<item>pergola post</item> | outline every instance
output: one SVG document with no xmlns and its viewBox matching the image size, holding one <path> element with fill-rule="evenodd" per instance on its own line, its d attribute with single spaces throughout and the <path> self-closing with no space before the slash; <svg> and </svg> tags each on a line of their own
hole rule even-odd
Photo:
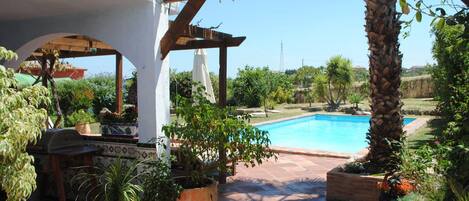
<svg viewBox="0 0 469 201">
<path fill-rule="evenodd" d="M 219 104 L 221 107 L 225 107 L 227 103 L 227 46 L 224 45 L 219 48 L 219 62 L 220 66 L 219 71 Z"/>
<path fill-rule="evenodd" d="M 117 52 L 115 56 L 116 60 L 116 84 L 115 89 L 116 87 L 116 112 L 120 114 L 121 112 L 122 114 L 123 102 L 123 61 L 122 54 L 118 52 Z"/>
<path fill-rule="evenodd" d="M 220 52 L 219 53 L 219 61 L 220 65 L 219 72 L 219 103 L 220 107 L 225 107 L 226 105 L 227 93 L 226 81 L 227 83 L 227 47 L 228 46 L 224 45 L 219 48 Z M 223 143 L 218 146 L 219 153 L 219 157 L 221 161 L 226 161 L 227 157 L 226 150 L 224 147 L 224 143 Z M 224 184 L 226 183 L 227 171 L 226 169 L 222 169 L 219 173 L 219 182 L 220 184 Z"/>
</svg>

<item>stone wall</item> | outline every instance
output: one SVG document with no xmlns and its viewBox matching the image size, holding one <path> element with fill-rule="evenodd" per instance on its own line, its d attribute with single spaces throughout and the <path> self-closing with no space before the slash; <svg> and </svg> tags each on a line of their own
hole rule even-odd
<svg viewBox="0 0 469 201">
<path fill-rule="evenodd" d="M 401 91 L 404 98 L 428 98 L 433 97 L 433 83 L 432 79 L 430 75 L 425 75 L 423 76 L 411 77 L 402 79 L 401 87 Z"/>
</svg>

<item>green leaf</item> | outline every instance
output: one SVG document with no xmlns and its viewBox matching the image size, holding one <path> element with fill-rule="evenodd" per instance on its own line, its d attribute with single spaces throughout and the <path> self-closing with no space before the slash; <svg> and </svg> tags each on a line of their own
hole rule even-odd
<svg viewBox="0 0 469 201">
<path fill-rule="evenodd" d="M 420 9 L 422 2 L 423 1 L 418 1 L 416 4 L 416 8 Z"/>
<path fill-rule="evenodd" d="M 418 11 L 415 16 L 417 21 L 417 22 L 421 22 L 422 18 L 422 13 L 419 11 Z"/>
<path fill-rule="evenodd" d="M 411 13 L 410 12 L 410 9 L 408 4 L 406 0 L 401 0 L 399 1 L 402 12 L 402 13 L 407 14 Z"/>
</svg>

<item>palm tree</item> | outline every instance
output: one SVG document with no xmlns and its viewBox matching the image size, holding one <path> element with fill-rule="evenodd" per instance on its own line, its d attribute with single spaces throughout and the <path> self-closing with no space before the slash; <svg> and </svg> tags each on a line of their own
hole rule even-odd
<svg viewBox="0 0 469 201">
<path fill-rule="evenodd" d="M 399 50 L 399 45 L 398 38 L 401 28 L 398 14 L 396 10 L 396 0 L 366 0 L 366 30 L 369 43 L 369 62 L 371 98 L 371 108 L 372 116 L 370 122 L 370 129 L 367 137 L 370 146 L 370 150 L 367 158 L 370 163 L 370 169 L 378 172 L 395 170 L 399 162 L 399 158 L 394 154 L 401 148 L 399 147 L 403 132 L 403 118 L 401 114 L 400 85 L 401 60 L 402 56 Z"/>
</svg>

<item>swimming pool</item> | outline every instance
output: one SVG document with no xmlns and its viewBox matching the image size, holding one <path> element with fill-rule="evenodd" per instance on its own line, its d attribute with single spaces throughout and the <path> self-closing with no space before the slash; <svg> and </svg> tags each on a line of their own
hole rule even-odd
<svg viewBox="0 0 469 201">
<path fill-rule="evenodd" d="M 369 128 L 370 116 L 355 116 L 333 115 L 327 115 L 318 114 L 310 116 L 304 117 L 273 123 L 266 124 L 255 126 L 262 130 L 265 130 L 269 132 L 269 136 L 273 146 L 297 148 L 317 150 L 344 153 L 356 153 L 368 146 L 366 139 L 366 134 Z M 404 118 L 404 126 L 416 119 L 414 118 Z"/>
</svg>

